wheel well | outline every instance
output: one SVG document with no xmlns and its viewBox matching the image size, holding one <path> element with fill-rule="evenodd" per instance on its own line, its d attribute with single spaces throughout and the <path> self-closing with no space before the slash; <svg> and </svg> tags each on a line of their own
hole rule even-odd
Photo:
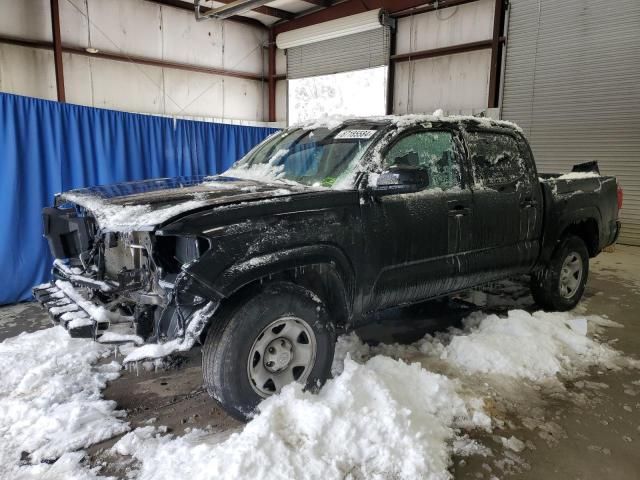
<svg viewBox="0 0 640 480">
<path fill-rule="evenodd" d="M 330 264 L 316 264 L 288 270 L 282 273 L 284 279 L 304 287 L 317 295 L 322 299 L 326 306 L 334 323 L 340 325 L 345 325 L 349 320 L 350 315 L 349 294 L 345 284 L 335 268 Z"/>
<path fill-rule="evenodd" d="M 301 286 L 317 295 L 325 304 L 332 320 L 337 325 L 344 325 L 348 323 L 350 316 L 349 295 L 347 287 L 333 265 L 329 264 L 314 264 L 286 270 L 254 280 L 235 291 L 228 297 L 223 299 L 214 317 L 210 320 L 200 336 L 200 342 L 203 343 L 212 324 L 223 317 L 228 311 L 232 310 L 239 304 L 246 300 L 258 290 L 263 283 L 274 281 L 287 281 Z"/>
<path fill-rule="evenodd" d="M 596 219 L 590 218 L 572 224 L 565 229 L 561 238 L 566 238 L 567 236 L 574 235 L 582 239 L 586 244 L 590 257 L 594 257 L 599 251 L 599 229 Z"/>
</svg>

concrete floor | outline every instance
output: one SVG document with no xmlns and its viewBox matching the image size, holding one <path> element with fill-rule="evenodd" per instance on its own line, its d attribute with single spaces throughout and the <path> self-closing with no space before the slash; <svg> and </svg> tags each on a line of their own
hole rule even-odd
<svg viewBox="0 0 640 480">
<path fill-rule="evenodd" d="M 640 479 L 640 385 L 631 383 L 640 380 L 639 371 L 600 371 L 596 369 L 586 378 L 566 382 L 563 391 L 515 384 L 511 390 L 492 392 L 496 399 L 492 416 L 505 424 L 491 435 L 477 436 L 486 446 L 498 448 L 500 438 L 512 435 L 525 442 L 528 448 L 517 454 L 506 449 L 493 457 L 454 458 L 454 478 L 480 478 L 505 477 L 523 479 L 592 479 L 613 478 L 620 480 Z M 174 362 L 170 369 L 160 372 L 126 372 L 104 390 L 104 396 L 117 402 L 121 408 L 126 409 L 132 426 L 165 425 L 170 432 L 180 434 L 188 428 L 205 428 L 228 435 L 242 426 L 222 412 L 201 388 L 200 351 L 196 350 Z M 640 350 L 640 248 L 617 246 L 614 252 L 602 254 L 592 261 L 590 277 L 583 302 L 576 308 L 579 313 L 602 315 L 621 324 L 622 328 L 611 328 L 600 333 L 603 339 L 628 355 L 638 357 Z M 490 289 L 465 295 L 462 299 L 468 302 L 433 302 L 412 309 L 387 313 L 376 320 L 375 324 L 357 332 L 369 341 L 413 341 L 427 332 L 446 328 L 476 308 L 492 311 L 520 308 L 536 310 L 525 288 L 516 289 L 507 301 Z M 33 302 L 0 308 L 0 341 L 20 333 L 50 327 L 48 317 Z M 101 453 L 113 444 L 113 440 L 90 448 L 94 461 L 109 460 Z M 102 474 L 121 474 L 108 468 Z M 405 319 L 401 325 L 397 321 L 399 316 Z"/>
</svg>

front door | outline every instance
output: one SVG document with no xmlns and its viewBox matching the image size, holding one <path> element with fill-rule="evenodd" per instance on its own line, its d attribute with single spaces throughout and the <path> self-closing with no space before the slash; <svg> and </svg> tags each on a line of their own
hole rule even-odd
<svg viewBox="0 0 640 480">
<path fill-rule="evenodd" d="M 455 130 L 419 128 L 410 130 L 399 135 L 383 153 L 383 169 L 393 166 L 404 166 L 422 168 L 428 173 L 429 185 L 420 191 L 408 193 L 394 193 L 374 191 L 372 200 L 362 203 L 363 218 L 367 236 L 366 254 L 369 261 L 368 270 L 373 281 L 364 300 L 365 311 L 370 311 L 420 301 L 462 287 L 467 280 L 460 256 L 469 246 L 471 218 L 473 214 L 472 195 L 470 190 L 462 185 L 460 145 L 458 135 Z"/>
</svg>

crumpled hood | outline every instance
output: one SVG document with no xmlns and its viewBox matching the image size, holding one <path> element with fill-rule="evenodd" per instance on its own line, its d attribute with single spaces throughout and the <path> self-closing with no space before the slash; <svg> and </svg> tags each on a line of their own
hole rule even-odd
<svg viewBox="0 0 640 480">
<path fill-rule="evenodd" d="M 227 177 L 218 176 L 214 177 L 178 177 L 130 182 L 72 190 L 58 196 L 57 204 L 71 202 L 83 207 L 93 214 L 102 230 L 128 231 L 142 229 L 146 230 L 187 212 L 209 206 L 215 206 L 243 202 L 263 201 L 313 191 L 318 189 L 297 184 L 271 183 Z"/>
</svg>

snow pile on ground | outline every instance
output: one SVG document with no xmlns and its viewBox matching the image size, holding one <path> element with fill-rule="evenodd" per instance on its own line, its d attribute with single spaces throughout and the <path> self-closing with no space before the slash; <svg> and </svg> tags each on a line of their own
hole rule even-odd
<svg viewBox="0 0 640 480">
<path fill-rule="evenodd" d="M 585 317 L 575 317 L 569 313 L 552 313 L 538 312 L 531 314 L 521 310 L 511 310 L 505 318 L 494 315 L 473 314 L 465 320 L 465 334 L 452 336 L 447 346 L 438 341 L 433 346 L 441 350 L 441 358 L 469 373 L 492 373 L 538 381 L 558 375 L 574 376 L 582 372 L 591 365 L 600 365 L 614 367 L 619 356 L 618 352 L 605 345 L 598 343 L 587 336 L 588 322 Z"/>
<path fill-rule="evenodd" d="M 505 317 L 477 312 L 464 319 L 462 329 L 453 328 L 410 345 L 365 346 L 355 334 L 341 337 L 337 346 L 333 378 L 317 394 L 304 392 L 299 384 L 292 385 L 260 404 L 260 413 L 241 430 L 226 437 L 196 429 L 179 438 L 166 434 L 166 428 L 142 427 L 124 436 L 111 450 L 115 458 L 134 457 L 135 470 L 126 473 L 130 478 L 149 479 L 199 478 L 238 479 L 294 478 L 299 479 L 449 479 L 452 454 L 492 456 L 493 451 L 470 437 L 472 429 L 488 430 L 501 423 L 488 417 L 477 383 L 507 378 L 520 385 L 578 376 L 594 365 L 611 368 L 637 364 L 623 358 L 621 354 L 587 335 L 608 322 L 598 317 L 577 316 L 570 313 L 531 313 L 513 309 Z M 0 396 L 0 478 L 8 467 L 6 478 L 55 478 L 94 479 L 99 473 L 80 464 L 83 453 L 73 451 L 128 430 L 114 404 L 99 397 L 106 381 L 117 377 L 120 366 L 115 363 L 92 369 L 90 365 L 109 351 L 105 346 L 83 340 L 72 340 L 62 328 L 21 335 L 0 344 Z M 514 436 L 498 437 L 509 461 L 527 446 Z M 60 457 L 56 463 L 17 467 L 22 452 L 30 452 L 30 461 Z M 446 374 L 430 372 L 431 367 Z"/>
<path fill-rule="evenodd" d="M 35 465 L 29 465 L 20 467 L 11 472 L 10 480 L 116 480 L 115 478 L 99 476 L 100 467 L 92 468 L 87 468 L 82 462 L 85 456 L 85 451 L 79 451 L 63 454 L 54 464 L 42 463 Z"/>
<path fill-rule="evenodd" d="M 542 382 L 562 376 L 566 378 L 583 373 L 591 364 L 615 368 L 622 362 L 620 353 L 587 337 L 591 319 L 566 313 L 527 312 L 513 309 L 506 317 L 476 313 L 465 319 L 463 328 L 424 338 L 413 345 L 381 345 L 373 347 L 363 344 L 355 334 L 340 337 L 333 372 L 338 375 L 317 394 L 303 392 L 298 385 L 286 387 L 281 394 L 265 400 L 260 407 L 261 413 L 240 432 L 223 441 L 202 431 L 194 431 L 177 439 L 150 426 L 128 433 L 112 450 L 119 455 L 131 455 L 141 463 L 138 476 L 141 480 L 171 478 L 299 478 L 304 479 L 381 478 L 409 478 L 448 479 L 451 455 L 492 455 L 491 450 L 469 438 L 464 432 L 478 428 L 490 431 L 492 422 L 483 410 L 483 399 L 471 397 L 465 381 L 480 374 Z M 521 452 L 526 447 L 517 437 L 502 438 L 503 447 L 510 452 Z M 431 372 L 421 365 L 440 362 L 449 377 Z M 602 323 L 594 317 L 593 327 Z M 417 363 L 406 363 L 403 358 Z"/>
<path fill-rule="evenodd" d="M 584 372 L 589 366 L 598 365 L 617 369 L 623 361 L 619 352 L 590 338 L 587 334 L 590 321 L 594 327 L 603 323 L 599 317 L 581 317 L 559 312 L 549 313 L 540 311 L 532 314 L 522 310 L 510 310 L 506 317 L 478 312 L 472 314 L 463 321 L 463 330 L 456 329 L 434 336 L 428 335 L 413 345 L 382 345 L 370 347 L 362 343 L 354 333 L 339 340 L 333 369 L 334 373 L 339 372 L 341 360 L 347 355 L 364 360 L 375 354 L 401 358 L 421 356 L 428 358 L 437 358 L 446 364 L 449 370 L 455 369 L 461 374 L 494 374 L 537 381 L 541 381 L 557 376 L 572 377 Z"/>
<path fill-rule="evenodd" d="M 261 413 L 239 433 L 216 445 L 202 432 L 193 432 L 181 438 L 158 436 L 152 427 L 139 429 L 127 435 L 114 446 L 114 451 L 122 455 L 132 455 L 142 462 L 139 479 L 207 478 L 226 479 L 251 478 L 341 479 L 346 478 L 444 479 L 449 477 L 450 445 L 454 436 L 454 426 L 486 425 L 487 417 L 481 412 L 475 411 L 458 396 L 454 382 L 443 376 L 426 371 L 418 364 L 409 364 L 378 355 L 362 365 L 349 359 L 345 361 L 343 374 L 328 382 L 318 394 L 303 392 L 299 385 L 288 386 L 281 394 L 265 400 L 260 407 Z"/>
<path fill-rule="evenodd" d="M 100 394 L 107 382 L 118 377 L 121 366 L 115 362 L 97 367 L 91 367 L 93 363 L 110 354 L 110 348 L 88 340 L 71 338 L 61 326 L 10 338 L 0 344 L 0 439 L 0 478 L 22 478 L 32 472 L 37 476 L 45 469 L 55 467 L 44 464 L 36 467 L 17 467 L 20 462 L 35 463 L 49 459 L 55 459 L 66 453 L 105 440 L 128 430 L 128 424 L 120 419 L 125 413 L 116 410 L 115 402 L 103 400 Z M 69 457 L 62 457 L 55 468 L 62 470 L 75 462 Z"/>
</svg>

